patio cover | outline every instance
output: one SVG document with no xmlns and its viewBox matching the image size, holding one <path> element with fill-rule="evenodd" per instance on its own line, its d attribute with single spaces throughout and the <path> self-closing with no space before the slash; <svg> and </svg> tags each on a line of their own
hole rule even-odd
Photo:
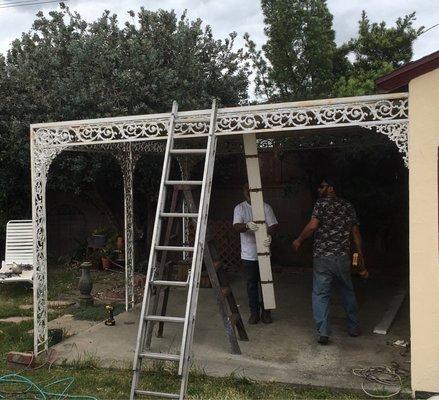
<svg viewBox="0 0 439 400">
<path fill-rule="evenodd" d="M 145 115 L 34 124 L 30 126 L 32 193 L 32 215 L 34 235 L 34 351 L 37 355 L 48 348 L 47 304 L 47 242 L 46 219 L 46 182 L 51 163 L 61 152 L 70 150 L 99 151 L 109 151 L 116 157 L 121 166 L 124 184 L 125 221 L 126 309 L 134 306 L 133 280 L 134 266 L 133 237 L 133 172 L 137 161 L 142 154 L 163 152 L 171 113 Z M 260 147 L 271 147 L 274 139 L 285 136 L 298 138 L 299 142 L 306 141 L 306 136 L 314 136 L 316 131 L 322 132 L 322 137 L 331 130 L 343 128 L 358 127 L 384 135 L 397 146 L 404 163 L 408 167 L 408 93 L 392 94 L 259 105 L 219 109 L 216 122 L 216 136 L 235 137 L 249 133 L 258 133 Z M 210 109 L 178 112 L 175 134 L 176 139 L 194 139 L 208 136 Z M 337 145 L 330 140 L 328 146 Z"/>
</svg>

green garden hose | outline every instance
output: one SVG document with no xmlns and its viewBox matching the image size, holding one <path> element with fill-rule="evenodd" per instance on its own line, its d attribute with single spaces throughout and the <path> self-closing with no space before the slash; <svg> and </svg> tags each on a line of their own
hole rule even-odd
<svg viewBox="0 0 439 400">
<path fill-rule="evenodd" d="M 55 398 L 55 399 L 60 400 L 68 398 L 71 399 L 78 399 L 99 400 L 93 396 L 75 395 L 68 394 L 68 391 L 75 382 L 75 377 L 68 377 L 51 382 L 43 386 L 39 386 L 30 379 L 22 375 L 13 373 L 1 376 L 0 379 L 0 399 L 4 399 L 11 395 L 26 394 L 32 393 L 37 400 L 43 400 Z M 18 392 L 6 392 L 1 390 L 1 384 L 9 384 L 26 385 L 22 391 Z M 53 392 L 49 388 L 61 384 L 65 384 L 64 390 L 61 393 Z"/>
</svg>

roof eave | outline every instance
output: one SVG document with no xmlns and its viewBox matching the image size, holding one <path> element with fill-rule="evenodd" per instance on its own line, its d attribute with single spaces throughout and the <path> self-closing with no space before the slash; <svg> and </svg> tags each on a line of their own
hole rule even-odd
<svg viewBox="0 0 439 400">
<path fill-rule="evenodd" d="M 409 63 L 375 80 L 375 83 L 380 92 L 388 93 L 403 90 L 401 89 L 406 89 L 410 81 L 415 78 L 431 71 L 439 67 L 439 50 L 418 60 Z"/>
</svg>

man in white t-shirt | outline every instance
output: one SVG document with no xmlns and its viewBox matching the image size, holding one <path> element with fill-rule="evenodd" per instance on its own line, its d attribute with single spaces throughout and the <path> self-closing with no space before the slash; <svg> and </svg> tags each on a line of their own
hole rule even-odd
<svg viewBox="0 0 439 400">
<path fill-rule="evenodd" d="M 256 324 L 260 319 L 265 323 L 272 323 L 270 311 L 262 308 L 262 312 L 260 317 L 260 278 L 258 260 L 255 236 L 254 232 L 259 229 L 259 225 L 253 221 L 252 210 L 250 202 L 250 195 L 249 184 L 244 184 L 243 191 L 246 201 L 237 205 L 234 210 L 233 226 L 236 231 L 240 233 L 241 249 L 241 257 L 247 281 L 247 290 L 249 301 L 250 314 L 249 323 Z M 277 227 L 278 223 L 274 214 L 272 207 L 264 202 L 265 219 L 268 236 L 264 241 L 264 245 L 269 248 L 271 243 L 271 236 Z"/>
</svg>

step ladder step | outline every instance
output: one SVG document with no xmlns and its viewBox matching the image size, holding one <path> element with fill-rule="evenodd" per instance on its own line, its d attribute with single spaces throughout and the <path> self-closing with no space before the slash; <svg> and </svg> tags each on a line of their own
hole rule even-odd
<svg viewBox="0 0 439 400">
<path fill-rule="evenodd" d="M 177 394 L 167 393 L 150 391 L 146 390 L 135 390 L 135 394 L 138 395 L 142 395 L 155 397 L 162 398 L 175 399 L 179 399 L 180 396 Z"/>
<path fill-rule="evenodd" d="M 184 323 L 186 318 L 182 317 L 161 316 L 159 316 L 161 315 L 149 315 L 144 318 L 147 321 L 161 322 L 178 323 Z"/>
<path fill-rule="evenodd" d="M 153 280 L 155 281 L 151 281 L 152 286 L 153 285 L 160 286 L 169 286 L 182 287 L 186 287 L 188 286 L 188 282 L 186 281 L 177 281 L 159 280 Z"/>
<path fill-rule="evenodd" d="M 229 319 L 233 325 L 236 325 L 238 321 L 241 321 L 242 319 L 240 315 L 241 314 L 236 313 L 232 313 L 229 315 Z"/>
<path fill-rule="evenodd" d="M 164 251 L 183 251 L 192 252 L 194 251 L 194 247 L 186 246 L 155 246 L 156 251 L 157 250 Z"/>
<path fill-rule="evenodd" d="M 139 357 L 148 359 L 152 359 L 168 361 L 180 361 L 180 355 L 172 354 L 160 353 L 146 352 L 140 354 Z"/>
<path fill-rule="evenodd" d="M 164 212 L 160 214 L 161 217 L 170 218 L 197 218 L 199 214 L 195 213 L 178 213 Z"/>
<path fill-rule="evenodd" d="M 221 291 L 223 295 L 223 296 L 228 297 L 226 296 L 230 295 L 231 292 L 231 288 L 227 286 L 228 287 L 221 287 Z"/>
<path fill-rule="evenodd" d="M 167 185 L 202 185 L 203 181 L 192 181 L 186 180 L 188 181 L 182 180 L 168 180 L 164 183 Z"/>
<path fill-rule="evenodd" d="M 170 150 L 170 153 L 173 154 L 206 154 L 207 150 L 208 149 L 192 149 L 186 148 L 188 149 L 174 149 Z"/>
</svg>

